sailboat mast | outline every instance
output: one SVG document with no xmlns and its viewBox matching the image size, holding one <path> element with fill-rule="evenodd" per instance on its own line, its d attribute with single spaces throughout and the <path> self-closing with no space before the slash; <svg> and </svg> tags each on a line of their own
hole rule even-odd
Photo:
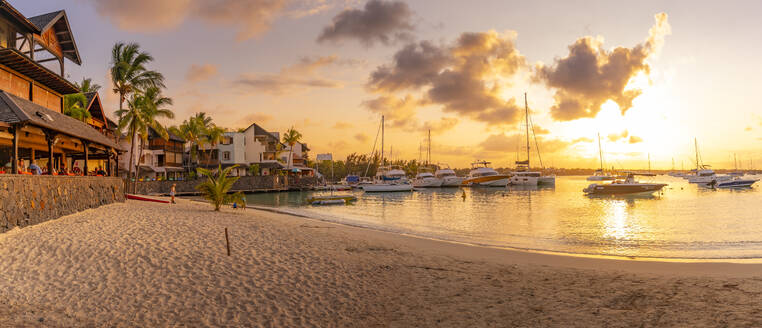
<svg viewBox="0 0 762 328">
<path fill-rule="evenodd" d="M 428 140 L 427 159 L 427 164 L 428 166 L 431 162 L 431 131 L 429 128 L 428 133 Z"/>
<path fill-rule="evenodd" d="M 381 148 L 381 163 L 380 165 L 384 166 L 384 115 L 382 115 L 381 124 L 381 133 L 382 137 Z"/>
<path fill-rule="evenodd" d="M 600 133 L 598 133 L 598 140 L 599 148 L 599 152 L 600 166 L 602 172 L 604 169 L 602 157 L 602 149 L 601 144 Z"/>
<path fill-rule="evenodd" d="M 526 140 L 527 162 L 527 169 L 531 168 L 530 167 L 530 153 L 529 132 L 529 124 L 528 109 L 527 94 L 525 91 L 524 95 L 525 101 L 525 120 L 526 136 Z"/>
<path fill-rule="evenodd" d="M 648 172 L 652 171 L 651 170 L 650 154 L 649 152 L 648 154 Z"/>
<path fill-rule="evenodd" d="M 699 159 L 698 147 L 697 144 L 697 140 L 695 137 L 694 140 L 695 151 L 696 161 L 696 166 L 697 172 L 700 168 Z"/>
<path fill-rule="evenodd" d="M 738 171 L 738 165 L 737 160 L 736 153 L 734 153 L 734 170 L 737 171 Z"/>
</svg>

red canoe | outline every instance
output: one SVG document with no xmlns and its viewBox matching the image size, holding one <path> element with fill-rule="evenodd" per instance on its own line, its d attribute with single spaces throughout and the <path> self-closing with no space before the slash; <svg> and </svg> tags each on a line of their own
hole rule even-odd
<svg viewBox="0 0 762 328">
<path fill-rule="evenodd" d="M 169 203 L 169 201 L 162 200 L 150 198 L 148 198 L 140 196 L 128 194 L 125 195 L 127 199 L 135 200 L 146 201 L 162 203 Z"/>
</svg>

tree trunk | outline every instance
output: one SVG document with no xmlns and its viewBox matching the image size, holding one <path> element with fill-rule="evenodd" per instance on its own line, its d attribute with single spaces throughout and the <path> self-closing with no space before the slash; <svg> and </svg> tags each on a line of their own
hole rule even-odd
<svg viewBox="0 0 762 328">
<path fill-rule="evenodd" d="M 138 180 L 137 176 L 139 175 L 139 168 L 141 159 L 143 154 L 144 142 L 142 136 L 140 139 L 140 145 L 139 154 L 136 166 L 136 178 L 133 192 L 136 193 L 137 191 L 137 184 Z"/>
<path fill-rule="evenodd" d="M 127 179 L 128 181 L 127 186 L 128 190 L 132 183 L 131 178 L 132 180 L 132 171 L 134 159 L 135 151 L 134 153 L 135 145 L 135 132 L 137 131 L 133 131 L 130 142 L 131 146 L 130 155 L 130 159 L 128 169 L 128 174 Z"/>
</svg>

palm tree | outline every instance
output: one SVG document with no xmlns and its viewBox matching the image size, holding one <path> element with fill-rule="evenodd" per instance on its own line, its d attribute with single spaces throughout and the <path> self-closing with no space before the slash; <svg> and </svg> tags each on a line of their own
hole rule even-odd
<svg viewBox="0 0 762 328">
<path fill-rule="evenodd" d="M 218 143 L 222 141 L 224 137 L 225 129 L 212 124 L 205 132 L 205 138 L 206 142 L 210 144 L 209 154 L 207 162 L 209 166 L 211 163 L 211 156 L 213 149 Z"/>
<path fill-rule="evenodd" d="M 101 86 L 93 82 L 91 78 L 83 78 L 81 83 L 74 83 L 77 88 L 80 89 L 81 93 L 85 94 L 83 93 L 97 92 L 100 90 Z"/>
<path fill-rule="evenodd" d="M 286 132 L 283 136 L 283 142 L 288 145 L 289 145 L 289 149 L 288 168 L 291 168 L 293 165 L 293 148 L 295 144 L 300 142 L 303 135 L 292 127 L 288 130 Z"/>
<path fill-rule="evenodd" d="M 84 94 L 80 93 L 64 95 L 64 114 L 81 121 L 86 122 L 91 117 L 91 113 L 86 109 L 87 103 L 87 99 Z"/>
<path fill-rule="evenodd" d="M 164 78 L 161 73 L 147 69 L 145 65 L 154 60 L 150 54 L 140 51 L 139 45 L 135 43 L 126 44 L 122 42 L 117 42 L 112 49 L 110 74 L 113 87 L 113 92 L 119 94 L 119 111 L 123 111 L 123 105 L 129 95 L 141 90 L 145 90 L 149 87 L 164 87 Z"/>
<path fill-rule="evenodd" d="M 116 129 L 120 131 L 127 129 L 126 134 L 131 137 L 129 141 L 131 145 L 130 150 L 130 157 L 128 169 L 128 180 L 132 178 L 133 176 L 132 172 L 135 149 L 136 137 L 139 131 L 144 130 L 145 120 L 142 116 L 143 112 L 140 110 L 142 98 L 140 95 L 134 94 L 128 101 L 128 109 L 121 109 L 115 112 L 115 115 L 120 118 Z"/>
<path fill-rule="evenodd" d="M 143 94 L 139 94 L 139 110 L 143 113 L 140 116 L 144 121 L 139 132 L 141 139 L 141 145 L 138 158 L 142 158 L 144 145 L 148 138 L 148 127 L 157 132 L 163 139 L 168 140 L 169 136 L 165 127 L 156 120 L 159 118 L 166 118 L 170 119 L 174 118 L 174 114 L 170 109 L 162 108 L 173 104 L 172 98 L 162 96 L 160 88 L 155 87 L 148 87 Z"/>
<path fill-rule="evenodd" d="M 238 179 L 238 177 L 230 177 L 229 174 L 231 170 L 237 167 L 237 165 L 222 169 L 220 164 L 216 172 L 202 168 L 197 169 L 199 175 L 206 176 L 209 178 L 204 182 L 196 186 L 196 188 L 204 198 L 214 205 L 215 211 L 219 211 L 221 206 L 224 204 L 234 202 L 239 202 L 242 204 L 245 202 L 243 194 L 239 192 L 231 194 L 229 192 L 233 185 Z"/>
</svg>

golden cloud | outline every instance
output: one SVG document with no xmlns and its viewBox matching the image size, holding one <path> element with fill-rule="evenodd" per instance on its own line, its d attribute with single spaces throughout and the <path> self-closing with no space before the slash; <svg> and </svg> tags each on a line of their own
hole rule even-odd
<svg viewBox="0 0 762 328">
<path fill-rule="evenodd" d="M 217 66 L 209 64 L 199 65 L 193 64 L 189 69 L 186 75 L 186 79 L 192 82 L 197 82 L 209 79 L 216 75 L 218 71 Z"/>
</svg>

